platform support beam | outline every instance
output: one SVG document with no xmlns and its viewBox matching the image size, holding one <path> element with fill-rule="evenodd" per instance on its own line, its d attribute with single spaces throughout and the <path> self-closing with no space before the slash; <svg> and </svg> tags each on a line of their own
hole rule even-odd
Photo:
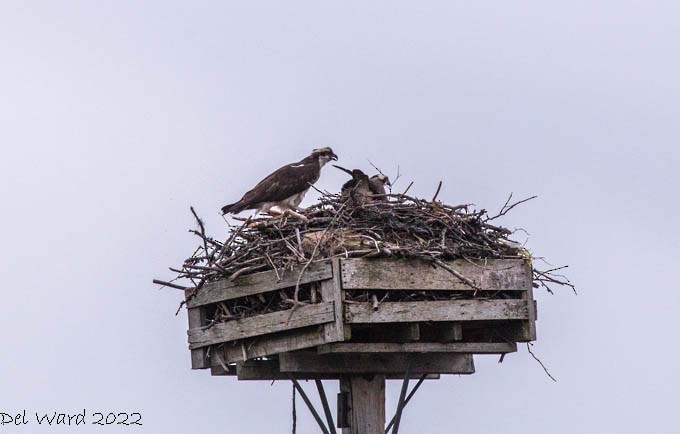
<svg viewBox="0 0 680 434">
<path fill-rule="evenodd" d="M 340 384 L 340 388 L 341 392 L 345 392 L 349 394 L 348 418 L 350 427 L 342 429 L 342 434 L 385 434 L 385 375 L 379 375 L 366 376 L 358 375 L 349 375 L 341 377 Z M 338 420 L 342 419 L 339 414 Z"/>
</svg>

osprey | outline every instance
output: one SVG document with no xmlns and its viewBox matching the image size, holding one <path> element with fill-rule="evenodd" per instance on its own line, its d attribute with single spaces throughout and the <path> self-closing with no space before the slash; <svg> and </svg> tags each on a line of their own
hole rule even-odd
<svg viewBox="0 0 680 434">
<path fill-rule="evenodd" d="M 280 168 L 263 179 L 252 189 L 244 194 L 239 201 L 222 207 L 222 214 L 237 213 L 247 209 L 255 209 L 259 212 L 269 212 L 274 206 L 282 209 L 284 214 L 290 213 L 301 219 L 306 220 L 304 216 L 295 212 L 311 185 L 319 179 L 321 169 L 327 162 L 338 158 L 329 146 L 313 150 L 309 156 L 295 163 L 289 164 Z"/>
<path fill-rule="evenodd" d="M 391 186 L 389 179 L 386 175 L 380 173 L 370 177 L 369 181 L 369 185 L 370 191 L 376 196 L 380 196 L 373 198 L 380 201 L 384 201 L 387 199 L 386 194 L 385 185 Z"/>
<path fill-rule="evenodd" d="M 359 169 L 350 170 L 334 164 L 333 166 L 347 173 L 352 176 L 352 179 L 343 184 L 341 191 L 341 198 L 346 201 L 349 200 L 348 204 L 360 206 L 372 202 L 374 193 L 372 192 L 369 177 L 364 172 Z"/>
</svg>

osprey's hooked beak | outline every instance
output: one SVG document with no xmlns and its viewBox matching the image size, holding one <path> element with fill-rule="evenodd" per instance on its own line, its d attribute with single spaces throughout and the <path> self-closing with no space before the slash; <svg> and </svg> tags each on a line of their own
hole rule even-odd
<svg viewBox="0 0 680 434">
<path fill-rule="evenodd" d="M 389 178 L 386 178 L 385 180 L 385 184 L 389 186 L 390 188 L 392 185 L 390 181 Z"/>
<path fill-rule="evenodd" d="M 333 167 L 335 167 L 347 173 L 351 176 L 353 176 L 353 172 L 347 169 L 337 165 L 333 165 Z"/>
<path fill-rule="evenodd" d="M 335 161 L 339 160 L 338 159 L 337 155 L 333 153 L 331 155 L 331 159 Z"/>
</svg>

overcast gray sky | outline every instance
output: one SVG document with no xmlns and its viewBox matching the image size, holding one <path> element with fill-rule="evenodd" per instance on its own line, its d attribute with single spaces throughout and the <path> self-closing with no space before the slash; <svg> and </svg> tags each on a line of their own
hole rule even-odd
<svg viewBox="0 0 680 434">
<path fill-rule="evenodd" d="M 677 427 L 678 357 L 676 329 L 680 312 L 676 268 L 679 256 L 677 166 L 680 159 L 680 3 L 675 1 L 345 2 L 6 1 L 0 10 L 0 144 L 2 311 L 0 315 L 0 412 L 109 411 L 141 412 L 144 425 L 134 432 L 290 433 L 290 384 L 236 381 L 190 370 L 185 315 L 173 316 L 182 293 L 153 286 L 150 279 L 170 276 L 165 267 L 181 263 L 197 243 L 186 231 L 194 225 L 187 207 L 194 204 L 214 235 L 223 237 L 227 230 L 217 211 L 275 168 L 301 158 L 318 145 L 332 145 L 344 166 L 369 169 L 368 158 L 392 176 L 401 168 L 400 188 L 415 180 L 412 193 L 430 197 L 442 179 L 441 200 L 497 210 L 511 191 L 519 198 L 537 194 L 539 198 L 514 210 L 500 223 L 529 231 L 528 249 L 556 265 L 569 264 L 568 276 L 578 285 L 579 295 L 560 289 L 553 297 L 540 290 L 537 352 L 559 382 L 553 384 L 523 348 L 497 365 L 497 357 L 477 357 L 477 374 L 427 382 L 406 410 L 400 433 L 672 433 Z M 335 192 L 344 180 L 342 172 L 326 167 L 318 186 Z M 300 404 L 298 433 L 316 433 L 312 419 Z M 0 428 L 0 432 L 57 432 L 34 425 Z M 399 383 L 389 384 L 388 413 L 394 409 Z M 77 432 L 103 432 L 90 425 Z"/>
</svg>

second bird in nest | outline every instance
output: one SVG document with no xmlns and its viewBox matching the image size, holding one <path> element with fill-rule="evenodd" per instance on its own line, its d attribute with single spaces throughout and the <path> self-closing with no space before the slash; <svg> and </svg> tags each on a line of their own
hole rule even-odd
<svg viewBox="0 0 680 434">
<path fill-rule="evenodd" d="M 382 173 L 369 177 L 362 170 L 358 169 L 349 170 L 343 167 L 334 164 L 333 166 L 349 174 L 352 178 L 343 185 L 341 189 L 341 195 L 342 199 L 352 206 L 360 206 L 377 201 L 386 201 L 386 195 L 385 185 L 391 186 L 390 182 L 388 177 Z"/>
</svg>

